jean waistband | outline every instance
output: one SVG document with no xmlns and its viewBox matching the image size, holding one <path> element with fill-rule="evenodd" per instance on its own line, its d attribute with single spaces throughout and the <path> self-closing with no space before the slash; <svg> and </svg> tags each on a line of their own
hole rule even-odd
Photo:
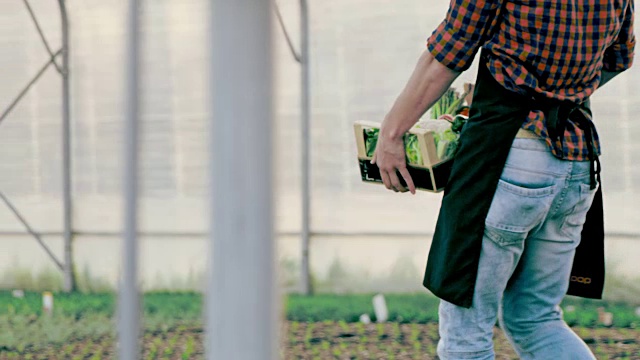
<svg viewBox="0 0 640 360">
<path fill-rule="evenodd" d="M 560 177 L 569 176 L 576 179 L 590 176 L 590 161 L 572 161 L 559 159 L 553 155 L 546 141 L 542 139 L 538 139 L 516 138 L 513 143 L 512 150 L 521 150 L 519 151 L 511 151 L 506 166 L 514 167 L 529 171 L 553 174 Z"/>
<path fill-rule="evenodd" d="M 528 138 L 516 138 L 513 143 L 512 148 L 527 150 L 531 150 L 544 152 L 548 152 L 552 156 L 551 152 L 546 141 L 541 138 L 536 139 Z"/>
</svg>

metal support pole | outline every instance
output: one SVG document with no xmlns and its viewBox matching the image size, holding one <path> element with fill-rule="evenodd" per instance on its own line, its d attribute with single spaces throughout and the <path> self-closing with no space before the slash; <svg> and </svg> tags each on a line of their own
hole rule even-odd
<svg viewBox="0 0 640 360">
<path fill-rule="evenodd" d="M 126 113 L 124 135 L 125 140 L 123 185 L 124 201 L 124 220 L 122 258 L 122 274 L 119 292 L 119 304 L 118 308 L 119 322 L 118 336 L 119 350 L 119 360 L 134 360 L 140 358 L 140 353 L 138 344 L 140 332 L 140 297 L 138 287 L 138 241 L 137 237 L 138 219 L 138 171 L 139 153 L 138 149 L 139 139 L 139 83 L 140 77 L 139 60 L 140 48 L 139 44 L 140 32 L 139 0 L 128 0 L 128 20 L 127 29 L 128 35 L 126 57 Z"/>
<path fill-rule="evenodd" d="M 273 224 L 272 133 L 273 124 L 272 105 L 272 66 L 271 1 L 255 0 L 211 0 L 212 104 L 210 135 L 210 233 L 206 306 L 206 339 L 207 359 L 232 359 L 237 360 L 276 359 L 278 352 L 278 322 L 279 316 L 275 275 Z"/>
<path fill-rule="evenodd" d="M 61 14 L 62 34 L 62 66 L 61 70 L 62 82 L 62 104 L 63 110 L 62 129 L 63 161 L 62 165 L 63 183 L 63 201 L 64 241 L 64 292 L 71 292 L 76 290 L 76 283 L 73 262 L 73 257 L 72 204 L 72 182 L 71 139 L 71 126 L 70 119 L 71 115 L 70 102 L 69 56 L 69 23 L 65 0 L 59 0 Z"/>
<path fill-rule="evenodd" d="M 307 0 L 300 0 L 301 20 L 301 101 L 302 157 L 302 184 L 301 188 L 302 194 L 302 261 L 301 265 L 302 279 L 302 290 L 304 294 L 311 295 L 313 291 L 311 282 L 309 253 L 310 243 L 310 216 L 311 198 L 310 175 L 311 168 L 310 147 L 310 100 L 309 35 L 309 16 Z"/>
</svg>

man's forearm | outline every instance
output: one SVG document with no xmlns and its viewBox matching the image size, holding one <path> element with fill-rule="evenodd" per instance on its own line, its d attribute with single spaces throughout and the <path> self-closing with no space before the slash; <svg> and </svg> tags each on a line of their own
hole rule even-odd
<svg viewBox="0 0 640 360">
<path fill-rule="evenodd" d="M 385 118 L 381 128 L 382 136 L 392 139 L 400 137 L 412 127 L 429 108 L 435 104 L 451 85 L 460 74 L 448 68 L 434 59 L 434 57 L 426 50 L 420 58 L 416 67 L 405 88 L 397 99 L 392 108 Z"/>
</svg>

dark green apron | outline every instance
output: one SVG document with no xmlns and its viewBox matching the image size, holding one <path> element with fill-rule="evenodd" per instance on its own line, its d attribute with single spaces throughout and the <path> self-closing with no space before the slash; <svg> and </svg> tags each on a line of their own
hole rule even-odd
<svg viewBox="0 0 640 360">
<path fill-rule="evenodd" d="M 459 147 L 445 191 L 428 259 L 423 285 L 440 298 L 459 306 L 470 308 L 472 303 L 486 218 L 511 147 L 518 131 L 531 110 L 542 109 L 547 117 L 547 124 L 562 124 L 569 118 L 578 121 L 585 120 L 576 118 L 583 113 L 558 102 L 544 103 L 507 90 L 495 80 L 485 65 L 488 52 L 483 49 L 469 120 L 462 133 Z M 604 281 L 604 234 L 602 216 L 602 196 L 600 187 L 588 215 L 573 265 L 572 279 L 568 294 L 585 297 L 601 298 Z M 592 180 L 595 186 L 594 177 L 599 176 L 599 163 L 597 170 L 592 165 Z"/>
</svg>

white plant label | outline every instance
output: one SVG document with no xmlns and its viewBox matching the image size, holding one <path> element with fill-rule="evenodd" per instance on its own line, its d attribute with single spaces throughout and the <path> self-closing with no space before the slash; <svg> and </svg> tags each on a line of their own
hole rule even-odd
<svg viewBox="0 0 640 360">
<path fill-rule="evenodd" d="M 378 323 L 386 322 L 388 318 L 388 310 L 385 299 L 383 294 L 379 294 L 375 296 L 374 295 L 373 302 L 374 310 L 376 317 Z"/>
</svg>

